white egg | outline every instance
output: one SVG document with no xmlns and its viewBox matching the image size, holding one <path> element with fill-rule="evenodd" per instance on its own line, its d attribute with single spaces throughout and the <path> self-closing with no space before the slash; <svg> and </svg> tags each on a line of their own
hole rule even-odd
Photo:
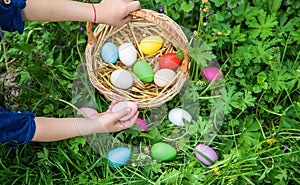
<svg viewBox="0 0 300 185">
<path fill-rule="evenodd" d="M 112 84 L 116 87 L 122 89 L 126 89 L 130 88 L 133 84 L 133 78 L 132 74 L 128 71 L 123 69 L 119 69 L 114 71 L 113 71 L 110 78 Z"/>
<path fill-rule="evenodd" d="M 156 85 L 160 87 L 164 87 L 168 85 L 173 79 L 175 76 L 176 75 L 174 71 L 170 69 L 161 69 L 157 71 L 154 76 L 154 81 Z"/>
<path fill-rule="evenodd" d="M 168 117 L 169 121 L 174 124 L 178 126 L 184 126 L 184 121 L 182 120 L 186 120 L 187 122 L 191 122 L 192 118 L 192 116 L 185 110 L 181 108 L 174 108 L 169 112 Z"/>
<path fill-rule="evenodd" d="M 118 49 L 119 53 L 119 58 L 121 62 L 127 66 L 132 66 L 135 62 L 137 59 L 137 54 L 135 48 L 132 43 L 124 43 L 120 45 Z"/>
</svg>

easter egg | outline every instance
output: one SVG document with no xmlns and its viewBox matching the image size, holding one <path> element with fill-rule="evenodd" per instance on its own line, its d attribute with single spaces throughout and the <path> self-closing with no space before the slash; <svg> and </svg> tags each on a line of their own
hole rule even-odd
<svg viewBox="0 0 300 185">
<path fill-rule="evenodd" d="M 206 165 L 210 166 L 211 165 L 216 161 L 217 161 L 218 157 L 215 151 L 210 147 L 206 145 L 202 144 L 198 144 L 195 148 L 195 154 L 196 158 Z"/>
<path fill-rule="evenodd" d="M 174 71 L 170 69 L 161 69 L 157 71 L 154 76 L 154 83 L 159 87 L 164 87 L 170 83 L 173 79 L 175 76 L 176 75 Z"/>
<path fill-rule="evenodd" d="M 215 67 L 207 67 L 209 68 L 205 68 L 203 72 L 204 76 L 208 81 L 212 82 L 212 81 L 221 79 L 221 75 L 222 77 L 223 75 L 219 68 Z"/>
<path fill-rule="evenodd" d="M 112 108 L 112 112 L 118 112 L 128 107 L 130 107 L 131 111 L 129 114 L 119 119 L 122 121 L 125 121 L 130 119 L 137 111 L 138 107 L 134 102 L 126 101 L 121 101 L 123 102 L 119 102 L 115 104 Z"/>
<path fill-rule="evenodd" d="M 182 120 L 186 120 L 187 122 L 191 122 L 192 118 L 192 116 L 185 110 L 181 108 L 174 108 L 169 112 L 168 117 L 169 121 L 174 124 L 178 126 L 184 126 L 184 121 Z"/>
<path fill-rule="evenodd" d="M 121 62 L 127 66 L 132 66 L 136 60 L 137 58 L 137 54 L 135 48 L 132 43 L 124 43 L 120 45 L 118 49 L 119 53 L 119 58 Z"/>
<path fill-rule="evenodd" d="M 147 55 L 150 55 L 156 52 L 162 47 L 163 43 L 163 39 L 159 36 L 150 36 L 143 38 L 140 42 L 140 47 L 142 52 Z"/>
<path fill-rule="evenodd" d="M 159 161 L 169 161 L 175 158 L 177 154 L 176 149 L 172 146 L 166 143 L 159 142 L 161 143 L 159 143 L 154 144 L 151 148 L 151 154 L 153 158 Z"/>
<path fill-rule="evenodd" d="M 147 127 L 147 125 L 145 121 L 143 119 L 137 118 L 135 123 L 136 123 L 137 126 L 140 130 L 145 131 L 146 131 Z"/>
<path fill-rule="evenodd" d="M 112 84 L 116 87 L 122 89 L 126 89 L 130 88 L 133 84 L 133 78 L 132 74 L 128 71 L 123 69 L 119 69 L 114 71 L 113 71 L 110 78 Z"/>
<path fill-rule="evenodd" d="M 177 53 L 173 53 L 173 52 L 171 53 L 167 53 L 161 56 L 158 61 L 159 67 L 162 68 L 172 69 L 172 70 L 177 68 L 182 62 L 182 60 L 181 59 L 176 57 Z"/>
<path fill-rule="evenodd" d="M 131 154 L 131 150 L 125 147 L 119 147 L 114 149 L 113 149 L 108 152 L 107 157 L 111 167 L 115 168 L 117 167 L 124 166 L 130 158 Z"/>
<path fill-rule="evenodd" d="M 152 82 L 154 79 L 154 75 L 152 67 L 145 61 L 139 61 L 135 63 L 133 67 L 133 71 L 136 76 L 142 81 L 145 82 Z"/>
<path fill-rule="evenodd" d="M 102 61 L 113 63 L 111 64 L 115 64 L 119 56 L 118 49 L 116 45 L 111 42 L 108 42 L 104 43 L 101 49 L 100 53 L 101 57 L 104 60 Z"/>
</svg>

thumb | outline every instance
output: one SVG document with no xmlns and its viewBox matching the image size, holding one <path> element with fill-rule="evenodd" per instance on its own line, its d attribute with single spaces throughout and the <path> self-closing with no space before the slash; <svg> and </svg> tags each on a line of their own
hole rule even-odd
<svg viewBox="0 0 300 185">
<path fill-rule="evenodd" d="M 131 108 L 127 107 L 127 108 L 114 112 L 113 113 L 115 117 L 117 120 L 115 121 L 117 121 L 123 118 L 123 121 L 125 116 L 125 119 L 127 115 L 131 112 Z"/>
</svg>

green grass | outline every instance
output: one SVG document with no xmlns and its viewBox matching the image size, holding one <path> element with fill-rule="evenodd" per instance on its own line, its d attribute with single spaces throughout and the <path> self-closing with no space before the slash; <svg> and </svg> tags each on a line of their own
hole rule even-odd
<svg viewBox="0 0 300 185">
<path fill-rule="evenodd" d="M 147 184 L 272 184 L 300 184 L 300 178 L 300 63 L 300 18 L 300 4 L 297 0 L 278 1 L 264 0 L 256 1 L 230 0 L 226 1 L 212 0 L 205 4 L 200 1 L 142 1 L 143 7 L 164 12 L 182 26 L 189 38 L 194 37 L 191 46 L 191 78 L 187 88 L 192 88 L 167 103 L 164 110 L 141 110 L 140 117 L 146 118 L 154 116 L 158 123 L 150 125 L 151 129 L 143 133 L 131 129 L 110 135 L 98 135 L 85 138 L 81 137 L 50 143 L 32 143 L 16 148 L 11 148 L 3 143 L 0 147 L 0 184 Z M 4 92 L 8 97 L 6 104 L 19 106 L 16 108 L 9 105 L 9 110 L 30 110 L 35 112 L 37 116 L 62 117 L 74 117 L 74 106 L 87 105 L 94 106 L 100 112 L 105 111 L 110 103 L 98 92 L 91 100 L 87 95 L 94 93 L 93 89 L 83 88 L 74 89 L 73 82 L 78 76 L 86 79 L 79 70 L 86 45 L 86 32 L 81 29 L 86 23 L 44 23 L 33 22 L 25 24 L 25 34 L 6 33 L 0 48 L 1 69 L 17 72 L 16 82 L 20 88 L 18 97 L 11 95 L 13 87 L 6 87 Z M 194 157 L 194 148 L 203 138 L 214 122 L 219 129 L 210 145 L 217 153 L 220 159 L 212 166 L 207 167 Z M 105 156 L 101 155 L 114 146 L 123 144 L 132 147 L 133 154 L 128 164 L 116 170 L 110 167 Z M 182 128 L 174 127 L 167 119 L 167 111 L 176 106 L 184 106 L 191 111 L 198 113 L 193 119 L 192 123 Z M 151 145 L 160 141 L 169 142 L 178 150 L 175 160 L 164 162 L 154 161 L 149 153 Z M 217 83 L 211 84 L 199 74 L 205 66 L 217 63 L 224 73 L 224 79 Z M 209 12 L 199 13 L 199 9 L 209 7 Z M 94 150 L 88 143 L 93 143 L 100 151 Z M 206 82 L 205 86 L 199 85 L 199 81 Z M 98 139 L 94 143 L 92 139 Z M 181 104 L 183 99 L 185 104 Z"/>
</svg>

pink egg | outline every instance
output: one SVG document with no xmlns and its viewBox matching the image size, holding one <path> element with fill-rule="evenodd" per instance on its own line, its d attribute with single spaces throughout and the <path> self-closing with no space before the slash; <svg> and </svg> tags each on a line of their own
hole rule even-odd
<svg viewBox="0 0 300 185">
<path fill-rule="evenodd" d="M 206 145 L 202 144 L 198 144 L 195 148 L 195 154 L 196 158 L 206 165 L 211 166 L 213 161 L 214 162 L 217 161 L 218 157 L 216 153 L 213 149 Z M 210 159 L 210 161 L 205 158 L 208 157 L 206 158 Z M 206 157 L 204 157 L 205 155 Z"/>
<path fill-rule="evenodd" d="M 211 82 L 215 80 L 218 80 L 222 78 L 223 74 L 220 70 L 219 68 L 215 67 L 209 67 L 205 69 L 204 70 L 204 76 L 207 80 Z"/>
<path fill-rule="evenodd" d="M 146 131 L 147 127 L 147 125 L 145 121 L 139 118 L 137 118 L 136 121 L 136 126 L 137 124 L 142 131 Z"/>
<path fill-rule="evenodd" d="M 90 118 L 93 116 L 98 114 L 98 113 L 95 109 L 85 107 L 78 109 L 81 111 L 76 114 L 80 115 L 78 114 L 83 114 L 85 117 Z"/>
<path fill-rule="evenodd" d="M 119 111 L 124 109 L 128 107 L 131 109 L 131 112 L 127 115 L 119 119 L 122 121 L 125 121 L 130 119 L 137 111 L 138 107 L 137 104 L 134 103 L 129 101 L 121 101 L 123 102 L 116 103 L 112 108 L 112 112 L 119 112 Z"/>
</svg>

